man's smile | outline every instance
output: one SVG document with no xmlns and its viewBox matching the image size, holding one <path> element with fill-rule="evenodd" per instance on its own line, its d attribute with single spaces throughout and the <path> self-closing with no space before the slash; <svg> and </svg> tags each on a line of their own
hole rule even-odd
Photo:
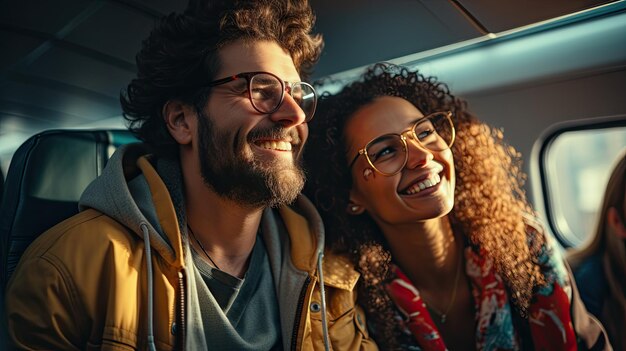
<svg viewBox="0 0 626 351">
<path fill-rule="evenodd" d="M 255 145 L 259 146 L 259 147 L 267 150 L 286 151 L 291 151 L 292 147 L 291 140 L 259 140 L 254 142 Z"/>
</svg>

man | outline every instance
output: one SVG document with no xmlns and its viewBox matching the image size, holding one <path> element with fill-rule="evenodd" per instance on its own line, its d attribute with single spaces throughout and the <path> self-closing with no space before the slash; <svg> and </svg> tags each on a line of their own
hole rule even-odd
<svg viewBox="0 0 626 351">
<path fill-rule="evenodd" d="M 321 37 L 309 35 L 314 19 L 306 1 L 254 0 L 217 2 L 213 4 L 191 3 L 184 14 L 167 16 L 144 43 L 137 58 L 138 74 L 120 99 L 130 127 L 145 143 L 122 147 L 111 159 L 102 175 L 87 188 L 80 201 L 82 212 L 47 231 L 27 249 L 9 285 L 7 303 L 10 338 L 16 348 L 59 349 L 202 349 L 265 350 L 290 349 L 376 349 L 368 336 L 363 313 L 355 304 L 354 288 L 358 275 L 343 259 L 329 255 L 322 261 L 324 240 L 321 221 L 308 200 L 299 195 L 304 179 L 299 159 L 317 103 L 313 87 L 301 81 L 320 53 Z"/>
</svg>

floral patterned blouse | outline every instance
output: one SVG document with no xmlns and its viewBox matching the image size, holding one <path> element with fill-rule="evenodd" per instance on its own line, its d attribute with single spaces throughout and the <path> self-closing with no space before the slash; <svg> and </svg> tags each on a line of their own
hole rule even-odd
<svg viewBox="0 0 626 351">
<path fill-rule="evenodd" d="M 517 350 L 530 348 L 536 350 L 576 350 L 577 344 L 570 314 L 571 286 L 564 262 L 559 252 L 552 247 L 548 238 L 546 245 L 541 250 L 538 260 L 546 279 L 546 285 L 535 290 L 528 312 L 528 319 L 522 319 L 514 312 L 503 279 L 495 270 L 491 260 L 479 249 L 467 244 L 464 250 L 465 262 L 465 271 L 471 282 L 471 290 L 475 306 L 476 316 L 475 349 L 480 350 Z M 411 337 L 407 338 L 409 344 L 402 347 L 408 350 L 448 350 L 419 292 L 397 266 L 392 266 L 393 277 L 387 285 L 387 290 L 397 303 L 401 298 L 401 304 L 406 310 L 397 309 L 397 318 L 403 331 Z M 516 330 L 520 320 L 525 331 Z"/>
</svg>

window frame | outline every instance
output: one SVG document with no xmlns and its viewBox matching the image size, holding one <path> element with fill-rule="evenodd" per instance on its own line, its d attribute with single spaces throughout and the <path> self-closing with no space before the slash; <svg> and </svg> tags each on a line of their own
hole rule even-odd
<svg viewBox="0 0 626 351">
<path fill-rule="evenodd" d="M 563 134 L 570 132 L 585 131 L 626 127 L 626 114 L 614 115 L 561 122 L 548 127 L 534 143 L 531 156 L 530 172 L 531 186 L 535 208 L 540 214 L 560 244 L 565 248 L 575 247 L 577 243 L 568 238 L 568 233 L 562 233 L 557 224 L 557 211 L 553 208 L 555 200 L 551 198 L 550 186 L 548 182 L 548 173 L 546 165 L 548 160 L 548 154 L 556 139 Z"/>
</svg>

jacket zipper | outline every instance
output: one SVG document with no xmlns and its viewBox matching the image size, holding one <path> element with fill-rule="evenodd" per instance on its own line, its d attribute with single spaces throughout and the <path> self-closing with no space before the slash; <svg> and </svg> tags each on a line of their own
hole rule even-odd
<svg viewBox="0 0 626 351">
<path fill-rule="evenodd" d="M 292 343 L 291 350 L 296 350 L 297 342 L 297 338 L 299 329 L 300 321 L 303 310 L 303 306 L 307 291 L 309 286 L 311 282 L 311 277 L 307 276 L 302 289 L 298 302 L 297 306 L 296 315 L 292 337 Z"/>
<path fill-rule="evenodd" d="M 185 279 L 184 270 L 178 271 L 179 295 L 179 313 L 177 319 L 177 343 L 180 347 L 179 350 L 185 350 L 185 337 L 186 333 L 185 316 Z"/>
</svg>

